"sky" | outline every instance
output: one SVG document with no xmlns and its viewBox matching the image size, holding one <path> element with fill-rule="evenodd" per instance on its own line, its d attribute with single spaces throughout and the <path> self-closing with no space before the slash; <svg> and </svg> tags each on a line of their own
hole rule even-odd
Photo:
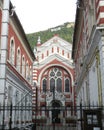
<svg viewBox="0 0 104 130">
<path fill-rule="evenodd" d="M 49 28 L 55 27 L 59 25 L 61 25 L 67 22 L 74 22 L 75 20 L 76 8 L 76 4 L 77 0 L 11 0 L 12 3 L 15 8 L 16 13 L 22 25 L 25 32 L 26 33 L 31 33 L 46 30 Z"/>
</svg>

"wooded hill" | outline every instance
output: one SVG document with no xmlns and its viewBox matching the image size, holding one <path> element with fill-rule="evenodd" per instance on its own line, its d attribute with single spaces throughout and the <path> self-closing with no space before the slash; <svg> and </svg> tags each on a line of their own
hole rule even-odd
<svg viewBox="0 0 104 130">
<path fill-rule="evenodd" d="M 41 43 L 43 43 L 45 42 L 54 36 L 56 34 L 60 35 L 58 36 L 71 43 L 72 43 L 72 40 L 74 28 L 74 23 L 70 22 L 66 22 L 68 23 L 64 23 L 63 25 L 60 25 L 56 27 L 48 29 L 44 31 L 34 32 L 36 33 L 27 34 L 27 38 L 29 42 L 32 49 L 33 51 L 35 44 L 36 46 L 38 38 L 40 35 Z"/>
</svg>

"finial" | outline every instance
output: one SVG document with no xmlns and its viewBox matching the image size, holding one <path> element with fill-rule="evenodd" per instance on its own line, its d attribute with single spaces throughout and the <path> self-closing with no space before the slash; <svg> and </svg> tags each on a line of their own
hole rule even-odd
<svg viewBox="0 0 104 130">
<path fill-rule="evenodd" d="M 38 37 L 37 44 L 41 44 L 41 40 L 39 35 Z"/>
</svg>

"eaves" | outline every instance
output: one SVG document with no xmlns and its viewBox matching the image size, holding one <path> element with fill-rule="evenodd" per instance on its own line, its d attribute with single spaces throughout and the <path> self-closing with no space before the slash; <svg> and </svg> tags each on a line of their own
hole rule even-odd
<svg viewBox="0 0 104 130">
<path fill-rule="evenodd" d="M 79 41 L 81 32 L 81 29 L 83 21 L 83 9 L 81 9 L 77 7 L 76 14 L 75 24 L 74 29 L 73 39 L 72 50 L 72 57 L 74 60 L 75 56 L 75 55 Z"/>
<path fill-rule="evenodd" d="M 91 66 L 91 62 L 94 57 L 96 53 L 96 50 L 98 46 L 99 42 L 101 38 L 101 34 L 99 30 L 95 29 L 97 28 L 95 26 L 92 30 L 89 41 L 90 47 L 86 56 L 83 62 L 82 70 L 81 71 L 80 75 L 79 75 L 77 80 L 76 81 L 77 85 L 77 89 L 76 93 L 78 94 L 79 92 L 85 77 L 88 71 L 88 70 Z"/>
<path fill-rule="evenodd" d="M 25 32 L 18 17 L 16 13 L 15 12 L 14 10 L 13 16 L 10 17 L 10 19 L 14 21 L 18 27 L 19 28 L 19 32 L 21 36 L 24 40 L 25 41 L 25 45 L 27 49 L 30 54 L 33 61 L 36 59 L 34 54 L 27 39 Z M 10 3 L 10 11 L 13 7 L 13 6 L 11 2 Z"/>
</svg>

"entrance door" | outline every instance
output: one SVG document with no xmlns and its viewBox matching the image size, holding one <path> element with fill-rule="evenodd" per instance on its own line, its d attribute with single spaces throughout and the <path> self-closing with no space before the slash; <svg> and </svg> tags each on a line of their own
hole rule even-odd
<svg viewBox="0 0 104 130">
<path fill-rule="evenodd" d="M 59 119 L 60 111 L 60 104 L 56 102 L 53 102 L 52 105 L 52 123 L 60 123 L 60 117 Z"/>
</svg>

